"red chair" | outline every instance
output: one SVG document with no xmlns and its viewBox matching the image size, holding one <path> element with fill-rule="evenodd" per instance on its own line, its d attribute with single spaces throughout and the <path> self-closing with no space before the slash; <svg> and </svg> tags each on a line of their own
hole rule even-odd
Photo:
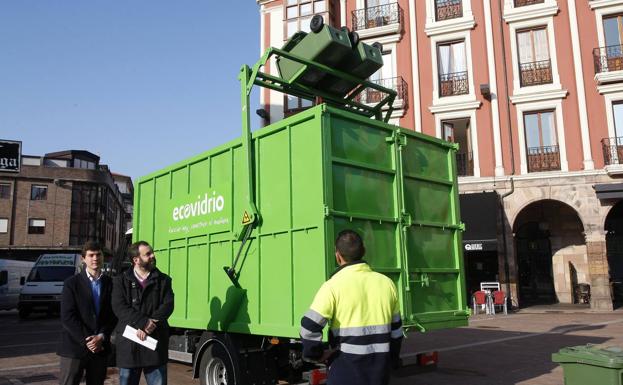
<svg viewBox="0 0 623 385">
<path fill-rule="evenodd" d="M 499 290 L 493 292 L 493 296 L 492 300 L 493 300 L 491 308 L 492 310 L 492 314 L 495 314 L 495 310 L 496 306 L 501 307 L 503 308 L 504 312 L 504 314 L 507 314 L 507 299 L 506 295 L 503 291 Z"/>
<path fill-rule="evenodd" d="M 486 292 L 484 291 L 477 291 L 473 293 L 472 297 L 473 313 L 474 315 L 478 314 L 478 309 L 482 307 L 483 304 L 485 308 L 485 311 L 488 315 L 488 297 Z"/>
</svg>

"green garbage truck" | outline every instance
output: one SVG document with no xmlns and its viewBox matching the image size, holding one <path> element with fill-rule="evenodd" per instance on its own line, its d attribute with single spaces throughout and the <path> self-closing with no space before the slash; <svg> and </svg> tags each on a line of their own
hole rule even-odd
<svg viewBox="0 0 623 385">
<path fill-rule="evenodd" d="M 310 364 L 302 361 L 299 334 L 300 319 L 307 310 L 318 288 L 336 268 L 333 243 L 337 232 L 347 228 L 360 232 L 367 248 L 366 260 L 374 269 L 392 278 L 398 289 L 405 330 L 409 332 L 464 326 L 468 324 L 461 247 L 462 224 L 459 217 L 456 163 L 456 145 L 387 123 L 396 93 L 348 72 L 348 68 L 329 66 L 314 56 L 313 49 L 323 50 L 320 42 L 307 51 L 298 53 L 270 47 L 253 67 L 241 67 L 242 137 L 138 179 L 136 189 L 133 240 L 146 240 L 153 245 L 160 269 L 172 277 L 176 308 L 168 323 L 172 326 L 170 358 L 193 363 L 193 375 L 204 384 L 257 384 L 296 379 Z M 254 84 L 313 101 L 313 107 L 255 131 L 250 130 L 249 95 Z M 315 83 L 309 77 L 272 75 L 262 71 L 273 56 L 298 67 L 298 71 L 319 74 Z M 350 92 L 323 87 L 320 79 L 329 76 L 351 86 Z M 385 96 L 376 104 L 366 103 L 358 96 L 368 88 Z M 312 32 L 330 27 L 320 21 L 304 39 L 320 36 L 331 38 L 342 34 Z M 349 45 L 360 44 L 350 33 Z"/>
</svg>

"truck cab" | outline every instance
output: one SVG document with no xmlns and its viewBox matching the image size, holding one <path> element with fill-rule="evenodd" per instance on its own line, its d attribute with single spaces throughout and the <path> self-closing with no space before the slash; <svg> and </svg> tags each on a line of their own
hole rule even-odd
<svg viewBox="0 0 623 385">
<path fill-rule="evenodd" d="M 79 272 L 82 266 L 82 262 L 80 254 L 42 254 L 38 259 L 30 272 L 20 293 L 18 307 L 20 319 L 27 318 L 31 312 L 40 310 L 52 313 L 60 311 L 61 295 L 65 279 Z"/>
</svg>

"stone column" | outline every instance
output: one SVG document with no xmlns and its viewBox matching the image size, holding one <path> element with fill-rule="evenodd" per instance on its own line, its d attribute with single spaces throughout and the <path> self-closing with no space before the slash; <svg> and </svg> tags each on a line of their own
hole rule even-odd
<svg viewBox="0 0 623 385">
<path fill-rule="evenodd" d="M 591 309 L 597 310 L 612 311 L 613 307 L 609 279 L 609 271 L 606 250 L 605 234 L 598 232 L 586 234 L 587 257 L 590 277 L 591 291 Z"/>
</svg>

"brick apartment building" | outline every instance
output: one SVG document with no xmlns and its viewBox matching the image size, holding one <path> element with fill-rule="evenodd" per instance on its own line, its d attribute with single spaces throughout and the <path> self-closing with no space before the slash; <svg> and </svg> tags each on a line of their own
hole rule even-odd
<svg viewBox="0 0 623 385">
<path fill-rule="evenodd" d="M 457 165 L 464 223 L 464 250 L 468 292 L 476 289 L 481 281 L 502 281 L 515 307 L 536 303 L 577 303 L 583 284 L 590 284 L 592 309 L 611 309 L 623 300 L 623 162 L 623 0 L 259 0 L 262 49 L 281 46 L 296 30 L 308 30 L 312 15 L 323 14 L 326 23 L 356 31 L 363 42 L 382 42 L 384 67 L 369 79 L 398 92 L 391 123 L 458 143 Z M 265 89 L 259 97 L 272 122 L 312 104 Z M 274 62 L 263 70 L 277 74 Z"/>
<path fill-rule="evenodd" d="M 35 260 L 40 253 L 79 252 L 83 244 L 88 240 L 97 240 L 105 247 L 107 254 L 113 255 L 124 246 L 124 234 L 131 219 L 131 212 L 126 212 L 126 208 L 131 206 L 128 196 L 133 190 L 131 179 L 127 177 L 119 177 L 126 189 L 121 193 L 115 182 L 115 178 L 106 165 L 102 165 L 98 156 L 87 151 L 77 150 L 71 150 L 45 154 L 44 156 L 21 155 L 21 166 L 18 172 L 0 169 L 0 258 Z"/>
</svg>

